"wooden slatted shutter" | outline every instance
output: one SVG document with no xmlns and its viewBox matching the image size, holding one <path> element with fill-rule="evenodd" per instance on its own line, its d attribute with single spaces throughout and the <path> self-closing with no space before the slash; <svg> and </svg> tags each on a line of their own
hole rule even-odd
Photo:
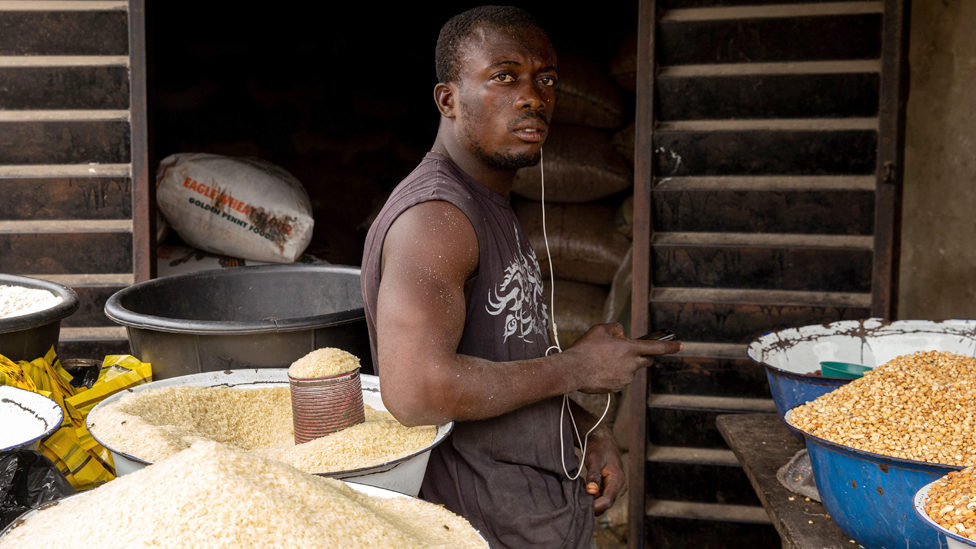
<svg viewBox="0 0 976 549">
<path fill-rule="evenodd" d="M 757 335 L 781 328 L 895 314 L 901 161 L 906 93 L 907 2 L 898 0 L 853 2 L 801 1 L 787 5 L 771 0 L 641 0 L 635 183 L 634 336 L 657 328 L 671 328 L 686 345 L 681 355 L 662 359 L 632 384 L 631 456 L 646 455 L 646 461 L 631 459 L 630 546 L 772 547 L 780 543 L 741 469 L 714 426 L 721 413 L 774 412 L 763 370 L 746 359 L 745 345 Z"/>
<path fill-rule="evenodd" d="M 103 314 L 104 301 L 119 288 L 152 277 L 153 258 L 146 143 L 145 48 L 142 1 L 88 0 L 44 1 L 0 1 L 0 272 L 31 276 L 65 284 L 75 289 L 81 300 L 81 309 L 62 323 L 61 355 L 97 357 L 108 353 L 129 352 L 124 330 L 114 325 Z"/>
</svg>

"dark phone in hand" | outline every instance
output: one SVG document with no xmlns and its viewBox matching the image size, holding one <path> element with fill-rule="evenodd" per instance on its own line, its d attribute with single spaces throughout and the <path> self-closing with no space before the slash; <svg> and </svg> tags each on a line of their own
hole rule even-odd
<svg viewBox="0 0 976 549">
<path fill-rule="evenodd" d="M 648 334 L 637 339 L 644 340 L 654 340 L 669 341 L 675 339 L 675 334 L 671 331 L 667 329 L 664 329 Z"/>
</svg>

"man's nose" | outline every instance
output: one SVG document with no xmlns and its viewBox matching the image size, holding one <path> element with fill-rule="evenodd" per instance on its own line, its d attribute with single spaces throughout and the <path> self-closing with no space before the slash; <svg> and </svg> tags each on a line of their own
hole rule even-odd
<svg viewBox="0 0 976 549">
<path fill-rule="evenodd" d="M 517 107 L 521 110 L 544 111 L 548 104 L 542 92 L 532 83 L 526 83 L 520 86 L 520 92 L 517 101 Z"/>
</svg>

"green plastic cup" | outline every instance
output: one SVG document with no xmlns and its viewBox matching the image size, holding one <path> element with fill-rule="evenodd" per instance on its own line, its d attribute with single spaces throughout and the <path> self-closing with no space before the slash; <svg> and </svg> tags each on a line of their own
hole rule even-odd
<svg viewBox="0 0 976 549">
<path fill-rule="evenodd" d="M 828 377 L 832 377 L 852 379 L 858 379 L 873 368 L 857 364 L 843 362 L 821 361 L 821 375 Z"/>
</svg>

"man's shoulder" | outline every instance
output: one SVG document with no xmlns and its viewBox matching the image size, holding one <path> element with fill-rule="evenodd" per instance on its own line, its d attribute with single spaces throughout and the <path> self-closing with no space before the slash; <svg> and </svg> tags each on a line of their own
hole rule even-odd
<svg viewBox="0 0 976 549">
<path fill-rule="evenodd" d="M 418 166 L 393 189 L 378 217 L 397 217 L 408 209 L 428 201 L 440 201 L 449 203 L 467 214 L 477 207 L 473 196 L 465 181 L 463 176 L 450 160 L 435 154 L 428 154 Z"/>
<path fill-rule="evenodd" d="M 371 247 L 381 247 L 386 237 L 386 233 L 403 214 L 419 206 L 425 216 L 431 216 L 432 221 L 443 217 L 444 212 L 429 203 L 438 202 L 449 210 L 458 210 L 471 223 L 472 215 L 476 215 L 477 206 L 470 193 L 465 187 L 463 180 L 450 160 L 435 153 L 429 153 L 414 170 L 395 187 L 374 220 L 367 235 L 366 250 L 367 256 Z"/>
<path fill-rule="evenodd" d="M 463 177 L 458 170 L 450 160 L 435 153 L 430 153 L 397 185 L 391 196 L 408 192 L 418 189 L 431 188 L 441 186 L 448 188 L 455 188 L 463 183 Z"/>
</svg>

